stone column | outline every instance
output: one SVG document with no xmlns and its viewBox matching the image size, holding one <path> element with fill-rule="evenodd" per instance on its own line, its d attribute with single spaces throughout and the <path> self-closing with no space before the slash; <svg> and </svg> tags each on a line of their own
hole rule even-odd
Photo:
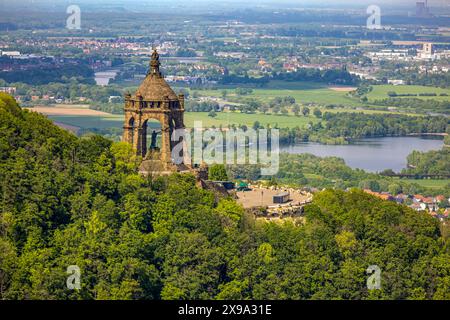
<svg viewBox="0 0 450 320">
<path fill-rule="evenodd" d="M 133 140 L 134 132 L 133 132 L 135 120 L 134 122 L 134 114 L 130 112 L 126 112 L 125 115 L 123 130 L 123 134 L 122 141 L 132 144 L 134 143 Z"/>
<path fill-rule="evenodd" d="M 180 105 L 180 109 L 184 110 L 185 104 L 185 98 L 184 94 L 180 94 L 179 93 L 178 98 Z"/>
<path fill-rule="evenodd" d="M 148 126 L 146 122 L 142 127 L 142 155 L 145 159 L 145 157 L 147 154 L 147 128 Z"/>
<path fill-rule="evenodd" d="M 188 150 L 188 145 L 185 139 L 190 137 L 190 135 L 186 136 L 182 138 L 183 149 L 182 153 L 183 159 L 183 163 L 188 166 L 190 166 L 192 162 L 191 159 L 190 155 L 192 150 Z M 175 124 L 175 129 L 179 129 L 186 130 L 185 127 L 183 119 L 183 112 L 177 111 L 179 112 L 174 113 L 173 119 Z"/>
<path fill-rule="evenodd" d="M 141 126 L 137 126 L 134 131 L 134 138 L 133 140 L 134 142 L 133 146 L 136 151 L 136 153 L 138 156 L 142 156 L 143 148 L 143 129 Z"/>
<path fill-rule="evenodd" d="M 163 163 L 167 166 L 170 166 L 172 163 L 171 153 L 170 128 L 169 117 L 166 115 L 161 123 L 161 159 Z"/>
<path fill-rule="evenodd" d="M 124 129 L 123 134 L 123 136 L 122 141 L 125 142 L 132 144 L 133 144 L 133 137 L 134 133 L 133 126 L 126 125 L 122 128 Z"/>
<path fill-rule="evenodd" d="M 183 117 L 183 112 L 178 112 L 174 114 L 175 127 L 178 129 L 185 128 Z"/>
</svg>

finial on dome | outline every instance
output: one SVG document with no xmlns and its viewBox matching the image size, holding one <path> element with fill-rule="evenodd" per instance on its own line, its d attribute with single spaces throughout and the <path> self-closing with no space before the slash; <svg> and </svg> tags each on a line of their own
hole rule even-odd
<svg viewBox="0 0 450 320">
<path fill-rule="evenodd" d="M 156 49 L 157 48 L 153 48 L 153 52 L 151 57 L 150 66 L 150 74 L 154 75 L 161 76 L 160 67 L 159 55 Z"/>
</svg>

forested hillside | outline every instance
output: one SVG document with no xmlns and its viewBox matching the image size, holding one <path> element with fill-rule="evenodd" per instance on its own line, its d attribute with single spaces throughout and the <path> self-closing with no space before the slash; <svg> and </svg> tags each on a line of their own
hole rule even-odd
<svg viewBox="0 0 450 320">
<path fill-rule="evenodd" d="M 282 224 L 258 222 L 231 199 L 216 200 L 212 193 L 196 188 L 194 176 L 174 175 L 165 178 L 147 179 L 136 173 L 139 160 L 133 157 L 129 145 L 114 143 L 97 136 L 78 138 L 55 126 L 43 116 L 20 109 L 12 98 L 0 93 L 0 299 L 426 299 L 450 299 L 450 247 L 449 230 L 432 217 L 392 203 L 383 201 L 357 190 L 347 192 L 329 190 L 316 194 L 313 204 L 306 208 L 304 223 L 296 225 L 289 222 Z M 381 268 L 381 290 L 368 291 L 366 270 L 372 264 Z M 81 290 L 66 289 L 67 269 L 72 264 L 81 268 Z"/>
</svg>

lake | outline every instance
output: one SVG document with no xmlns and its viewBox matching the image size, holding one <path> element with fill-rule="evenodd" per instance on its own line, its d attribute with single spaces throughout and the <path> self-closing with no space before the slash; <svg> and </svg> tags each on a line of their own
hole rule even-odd
<svg viewBox="0 0 450 320">
<path fill-rule="evenodd" d="M 286 146 L 280 146 L 280 151 L 295 154 L 309 153 L 317 156 L 324 157 L 334 156 L 344 159 L 347 165 L 353 168 L 359 168 L 371 172 L 379 172 L 389 168 L 397 172 L 407 167 L 407 156 L 414 150 L 425 152 L 432 150 L 440 150 L 443 146 L 443 139 L 438 137 L 384 137 L 382 138 L 373 138 L 360 140 L 348 145 L 327 145 L 309 142 Z"/>
</svg>

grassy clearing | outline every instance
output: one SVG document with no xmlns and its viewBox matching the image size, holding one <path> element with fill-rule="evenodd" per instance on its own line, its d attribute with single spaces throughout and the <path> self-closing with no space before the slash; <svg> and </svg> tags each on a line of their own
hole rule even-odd
<svg viewBox="0 0 450 320">
<path fill-rule="evenodd" d="M 204 112 L 190 112 L 185 114 L 185 122 L 187 127 L 192 127 L 195 121 L 202 121 L 204 127 L 209 127 L 214 126 L 218 127 L 221 125 L 225 127 L 232 124 L 238 125 L 239 124 L 251 127 L 255 121 L 259 121 L 260 124 L 266 127 L 268 123 L 272 125 L 278 124 L 278 127 L 282 128 L 305 127 L 310 122 L 317 123 L 318 119 L 312 116 L 307 117 L 301 116 L 298 117 L 290 115 L 289 116 L 277 115 L 249 114 L 244 114 L 236 112 L 229 112 L 217 113 L 217 117 L 213 118 L 208 116 L 208 113 Z"/>
<path fill-rule="evenodd" d="M 302 84 L 306 86 L 301 89 L 254 89 L 252 94 L 243 96 L 242 99 L 248 98 L 252 98 L 260 101 L 266 103 L 276 97 L 293 96 L 299 104 L 313 103 L 321 105 L 323 106 L 318 108 L 323 112 L 327 111 L 335 113 L 340 112 L 360 112 L 366 114 L 395 114 L 400 113 L 395 111 L 368 109 L 363 108 L 368 106 L 380 109 L 384 107 L 363 104 L 356 99 L 348 97 L 345 92 L 341 92 L 330 89 L 326 87 L 317 87 L 317 84 Z M 227 90 L 227 98 L 236 98 L 235 89 L 219 89 L 215 90 L 201 90 L 197 91 L 199 95 L 206 97 L 219 98 L 222 100 L 222 92 Z M 329 104 L 342 105 L 347 106 L 343 108 L 329 109 L 322 107 Z M 417 116 L 419 114 L 402 112 L 401 114 Z M 294 83 L 288 83 L 293 87 Z"/>
<path fill-rule="evenodd" d="M 187 127 L 193 127 L 195 121 L 201 121 L 204 127 L 221 126 L 226 127 L 232 124 L 239 125 L 239 124 L 251 127 L 255 121 L 259 121 L 265 127 L 269 124 L 273 125 L 278 124 L 278 127 L 283 128 L 304 127 L 310 122 L 317 123 L 318 119 L 312 116 L 307 117 L 301 116 L 298 117 L 292 116 L 253 114 L 243 114 L 236 112 L 217 113 L 217 117 L 213 118 L 208 116 L 207 112 L 187 112 L 185 115 L 185 123 Z M 99 129 L 116 128 L 122 128 L 124 116 L 120 115 L 111 115 L 109 116 L 47 116 L 53 121 L 64 124 L 81 128 L 95 128 Z"/>
<path fill-rule="evenodd" d="M 437 189 L 445 187 L 446 185 L 450 183 L 450 179 L 444 179 L 440 180 L 434 179 L 401 179 L 402 182 L 415 183 L 427 188 L 432 188 Z"/>
<path fill-rule="evenodd" d="M 422 86 L 405 86 L 379 85 L 373 86 L 373 91 L 368 94 L 369 103 L 363 103 L 355 98 L 349 97 L 345 91 L 333 90 L 333 88 L 323 84 L 307 82 L 296 82 L 272 81 L 264 88 L 253 89 L 252 93 L 248 95 L 242 96 L 242 99 L 251 98 L 266 103 L 277 97 L 291 96 L 295 98 L 298 103 L 303 104 L 311 103 L 320 105 L 322 112 L 326 110 L 323 106 L 334 104 L 335 105 L 343 105 L 346 107 L 327 111 L 334 112 L 354 112 L 356 108 L 357 111 L 369 114 L 378 113 L 399 113 L 396 111 L 376 110 L 377 109 L 384 109 L 387 107 L 371 105 L 371 101 L 389 98 L 388 92 L 394 91 L 400 94 L 409 94 L 434 93 L 438 96 L 418 97 L 408 97 L 427 100 L 450 101 L 450 89 L 446 89 Z M 235 88 L 228 87 L 210 90 L 197 90 L 199 95 L 207 97 L 222 98 L 223 91 L 227 91 L 227 99 L 232 98 L 238 98 L 235 92 Z M 371 107 L 376 109 L 374 110 L 367 110 L 363 107 Z M 448 96 L 440 96 L 440 94 L 448 94 Z M 412 113 L 408 113 L 408 115 L 417 115 Z"/>
<path fill-rule="evenodd" d="M 321 84 L 306 82 L 290 82 L 272 81 L 266 88 L 258 89 L 253 89 L 253 93 L 245 96 L 246 97 L 255 99 L 264 102 L 268 102 L 276 97 L 291 96 L 295 98 L 297 102 L 304 104 L 311 103 L 326 105 L 331 104 L 340 104 L 352 107 L 359 107 L 364 105 L 356 100 L 346 96 L 346 92 L 342 92 L 330 89 L 328 86 Z M 197 91 L 201 96 L 221 97 L 224 90 L 226 90 L 229 97 L 236 97 L 235 91 L 232 87 L 231 89 L 203 90 Z"/>
<path fill-rule="evenodd" d="M 347 106 L 354 107 L 363 106 L 360 102 L 354 100 L 354 99 L 347 97 L 345 92 L 339 92 L 326 88 L 319 89 L 297 90 L 264 89 L 260 89 L 254 90 L 253 94 L 252 94 L 254 98 L 263 100 L 264 101 L 269 101 L 274 98 L 278 96 L 290 96 L 294 97 L 297 101 L 303 104 L 313 103 L 318 104 L 324 105 L 335 104 L 341 104 Z"/>
<path fill-rule="evenodd" d="M 355 107 L 360 107 L 365 105 L 356 99 L 348 97 L 346 91 L 337 91 L 324 84 L 308 82 L 297 82 L 271 81 L 265 88 L 257 89 L 253 89 L 253 93 L 245 96 L 257 99 L 261 101 L 266 102 L 275 97 L 292 95 L 300 103 L 335 104 L 342 104 Z M 438 96 L 434 97 L 419 97 L 422 99 L 434 99 L 442 101 L 450 100 L 450 94 L 450 89 L 446 89 L 424 86 L 412 86 L 374 85 L 372 91 L 368 94 L 368 98 L 372 100 L 388 98 L 387 92 L 394 91 L 400 94 L 436 93 Z M 225 89 L 230 97 L 235 97 L 235 87 L 229 87 L 210 90 L 199 90 L 198 93 L 203 96 L 220 97 Z M 448 94 L 449 96 L 439 96 L 441 94 Z"/>
<path fill-rule="evenodd" d="M 72 107 L 39 107 L 27 108 L 28 110 L 41 113 L 45 115 L 52 116 L 105 116 L 109 116 L 109 114 L 105 112 L 94 110 L 84 107 L 78 107 L 75 105 Z"/>
<path fill-rule="evenodd" d="M 434 93 L 438 96 L 420 96 L 404 97 L 405 98 L 415 98 L 427 100 L 450 101 L 450 89 L 445 89 L 433 87 L 423 86 L 407 85 L 403 86 L 385 85 L 377 85 L 373 86 L 373 90 L 367 95 L 369 101 L 378 100 L 389 98 L 388 92 L 393 91 L 399 94 L 411 94 L 430 93 Z M 449 96 L 439 96 L 441 94 L 446 94 Z M 401 96 L 396 98 L 402 98 Z"/>
<path fill-rule="evenodd" d="M 306 173 L 304 174 L 305 178 L 309 179 L 313 179 L 324 180 L 325 178 L 321 175 L 309 173 Z"/>
<path fill-rule="evenodd" d="M 359 108 L 355 108 L 341 108 L 333 109 L 319 108 L 322 112 L 339 113 L 353 113 L 374 114 L 400 114 L 410 116 L 425 116 L 422 114 L 420 114 L 408 112 L 402 112 L 383 110 L 371 110 Z"/>
<path fill-rule="evenodd" d="M 124 119 L 123 115 L 111 115 L 109 116 L 48 116 L 48 118 L 56 122 L 85 129 L 86 128 L 108 129 L 109 128 L 122 128 Z"/>
</svg>

